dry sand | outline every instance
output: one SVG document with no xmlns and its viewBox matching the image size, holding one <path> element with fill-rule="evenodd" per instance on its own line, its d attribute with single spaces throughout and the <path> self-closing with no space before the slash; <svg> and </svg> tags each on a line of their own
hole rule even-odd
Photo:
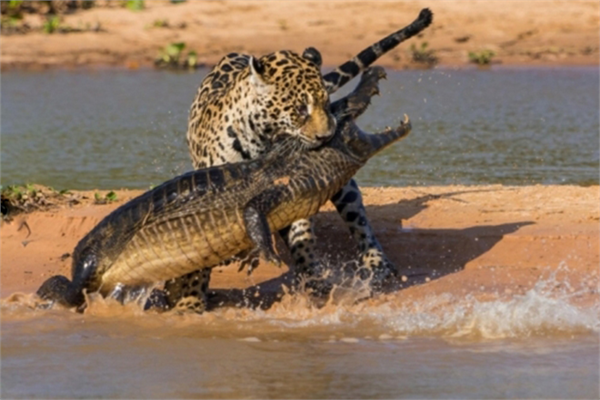
<svg viewBox="0 0 600 400">
<path fill-rule="evenodd" d="M 365 47 L 412 21 L 422 7 L 430 7 L 435 15 L 434 24 L 412 43 L 428 42 L 443 66 L 467 66 L 469 51 L 492 50 L 497 54 L 494 61 L 507 65 L 599 65 L 600 4 L 596 1 L 482 1 L 450 0 L 445 1 L 320 1 L 191 1 L 175 5 L 162 1 L 147 1 L 145 10 L 137 12 L 118 7 L 116 2 L 109 8 L 96 8 L 65 16 L 62 23 L 70 27 L 100 26 L 103 32 L 56 34 L 32 33 L 2 37 L 1 64 L 3 69 L 35 69 L 48 67 L 117 66 L 133 68 L 149 66 L 164 46 L 174 42 L 186 42 L 187 48 L 197 50 L 201 62 L 212 65 L 228 52 L 235 51 L 260 55 L 280 49 L 300 51 L 312 45 L 321 50 L 326 65 L 338 65 Z M 405 44 L 384 57 L 379 64 L 394 68 L 415 67 L 411 62 L 410 44 Z M 26 20 L 33 28 L 42 26 L 42 16 L 30 15 Z M 168 28 L 153 28 L 154 21 L 168 22 Z"/>
<path fill-rule="evenodd" d="M 429 295 L 447 293 L 459 296 L 470 295 L 480 299 L 498 295 L 511 297 L 525 293 L 541 279 L 546 279 L 553 273 L 557 274 L 556 290 L 564 291 L 568 283 L 575 294 L 569 301 L 584 306 L 598 304 L 600 187 L 550 186 L 512 187 L 495 185 L 392 188 L 365 188 L 364 193 L 368 214 L 389 257 L 404 272 L 426 272 L 434 277 L 429 283 L 420 278 L 411 279 L 404 285 L 409 287 L 392 294 L 391 301 L 423 298 Z M 0 297 L 4 298 L 16 291 L 32 293 L 49 276 L 60 273 L 70 276 L 71 258 L 67 256 L 82 237 L 106 215 L 124 201 L 138 195 L 139 191 L 118 191 L 119 202 L 108 205 L 93 205 L 93 192 L 82 193 L 90 199 L 71 207 L 58 207 L 53 210 L 19 215 L 10 223 L 4 222 L 0 231 L 1 245 L 1 274 Z M 334 262 L 351 259 L 355 249 L 345 227 L 330 205 L 315 217 L 320 253 Z M 287 269 L 261 264 L 250 277 L 237 271 L 237 265 L 217 269 L 213 275 L 212 288 L 241 289 L 263 283 L 263 296 L 257 295 L 257 300 L 263 300 L 285 280 Z M 240 295 L 239 291 L 229 290 L 231 296 Z"/>
</svg>

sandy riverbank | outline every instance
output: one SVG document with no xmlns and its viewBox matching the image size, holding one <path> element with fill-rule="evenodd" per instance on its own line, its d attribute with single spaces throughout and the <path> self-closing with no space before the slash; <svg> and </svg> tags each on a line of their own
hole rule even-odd
<svg viewBox="0 0 600 400">
<path fill-rule="evenodd" d="M 421 8 L 430 7 L 435 13 L 434 24 L 418 38 L 410 41 L 418 46 L 425 42 L 434 50 L 441 66 L 468 66 L 468 52 L 486 49 L 496 52 L 495 61 L 504 65 L 599 65 L 600 5 L 595 1 L 449 1 L 440 2 L 412 1 L 386 2 L 331 1 L 327 2 L 288 1 L 190 1 L 176 5 L 163 1 L 146 1 L 146 10 L 134 11 L 119 7 L 95 8 L 63 16 L 62 25 L 74 27 L 99 27 L 102 31 L 64 34 L 45 34 L 38 31 L 21 35 L 3 35 L 1 39 L 1 65 L 3 69 L 26 69 L 112 66 L 134 68 L 150 66 L 162 48 L 170 43 L 185 42 L 188 49 L 197 51 L 200 62 L 212 65 L 228 52 L 236 51 L 259 55 L 280 49 L 302 50 L 308 46 L 314 46 L 321 50 L 326 65 L 340 64 L 362 49 L 413 20 Z M 384 57 L 379 64 L 394 68 L 416 67 L 411 61 L 410 44 L 405 44 Z M 28 15 L 25 20 L 34 29 L 41 27 L 44 19 L 38 15 Z M 156 21 L 165 21 L 168 27 L 153 27 Z"/>
<path fill-rule="evenodd" d="M 554 272 L 557 278 L 555 290 L 574 294 L 570 301 L 583 306 L 598 304 L 600 210 L 598 205 L 599 187 L 551 186 L 510 187 L 496 185 L 492 186 L 459 186 L 364 189 L 368 213 L 391 260 L 402 269 L 433 274 L 433 280 L 424 284 L 416 279 L 407 283 L 421 283 L 390 294 L 390 300 L 406 301 L 444 293 L 460 296 L 469 295 L 482 300 L 492 296 L 511 297 L 525 293 L 541 280 L 547 280 Z M 93 205 L 94 192 L 81 192 L 77 194 L 88 197 L 78 205 L 57 207 L 53 210 L 17 215 L 11 223 L 3 222 L 0 232 L 1 244 L 1 274 L 0 297 L 5 298 L 16 291 L 30 293 L 52 274 L 70 275 L 71 253 L 76 243 L 109 212 L 126 200 L 138 195 L 139 191 L 117 191 L 118 201 L 108 205 Z M 262 265 L 249 277 L 244 273 L 238 273 L 236 265 L 216 270 L 211 287 L 225 289 L 241 289 L 262 283 L 258 300 L 279 288 L 287 268 Z M 316 218 L 321 253 L 333 261 L 351 258 L 354 249 L 344 226 L 328 205 Z M 233 297 L 239 292 L 230 291 Z"/>
</svg>

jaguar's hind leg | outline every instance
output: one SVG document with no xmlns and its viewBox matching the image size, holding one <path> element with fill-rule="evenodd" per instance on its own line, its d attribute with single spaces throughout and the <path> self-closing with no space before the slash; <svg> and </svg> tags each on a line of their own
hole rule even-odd
<svg viewBox="0 0 600 400">
<path fill-rule="evenodd" d="M 297 289 L 304 289 L 316 295 L 322 296 L 328 294 L 332 286 L 324 280 L 325 276 L 325 268 L 318 260 L 316 249 L 316 238 L 313 230 L 312 221 L 309 219 L 302 219 L 295 222 L 288 227 L 280 231 L 280 235 L 286 242 L 290 250 L 291 255 L 294 261 L 294 287 Z"/>
<path fill-rule="evenodd" d="M 165 298 L 169 309 L 174 309 L 178 312 L 184 313 L 186 312 L 203 313 L 207 307 L 207 294 L 211 270 L 209 269 L 202 269 L 165 282 L 164 291 Z"/>
<path fill-rule="evenodd" d="M 336 194 L 331 200 L 335 205 L 338 212 L 346 223 L 352 235 L 358 243 L 360 251 L 360 262 L 361 266 L 360 270 L 362 278 L 372 277 L 372 286 L 374 290 L 380 290 L 383 282 L 397 273 L 395 266 L 391 263 L 385 255 L 381 246 L 375 235 L 366 215 L 366 211 L 363 202 L 362 195 L 354 179 L 351 179 L 349 183 Z"/>
</svg>

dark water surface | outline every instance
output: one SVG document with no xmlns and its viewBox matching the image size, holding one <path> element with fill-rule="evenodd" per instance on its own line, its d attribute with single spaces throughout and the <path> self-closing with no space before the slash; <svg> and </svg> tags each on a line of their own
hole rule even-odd
<svg viewBox="0 0 600 400">
<path fill-rule="evenodd" d="M 358 123 L 364 129 L 374 131 L 399 122 L 404 112 L 412 118 L 414 130 L 408 138 L 370 161 L 357 175 L 362 185 L 512 184 L 597 184 L 599 160 L 599 76 L 596 68 L 527 69 L 503 69 L 487 71 L 473 70 L 388 71 L 388 80 L 381 82 L 381 94 Z M 163 72 L 106 70 L 94 72 L 85 71 L 7 72 L 1 75 L 1 184 L 24 183 L 42 183 L 59 189 L 126 188 L 143 188 L 159 183 L 191 168 L 185 142 L 188 109 L 205 71 L 178 74 Z"/>
</svg>

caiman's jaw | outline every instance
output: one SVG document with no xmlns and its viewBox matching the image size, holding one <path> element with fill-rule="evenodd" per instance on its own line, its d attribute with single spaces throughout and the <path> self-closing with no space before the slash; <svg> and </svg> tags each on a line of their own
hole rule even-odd
<svg viewBox="0 0 600 400">
<path fill-rule="evenodd" d="M 36 293 L 39 297 L 53 304 L 56 303 L 68 308 L 79 307 L 85 303 L 85 297 L 81 289 L 67 278 L 61 275 L 56 275 L 46 280 L 38 290 Z"/>
<path fill-rule="evenodd" d="M 408 117 L 405 113 L 404 118 L 399 127 L 393 128 L 387 128 L 385 131 L 373 134 L 366 133 L 357 128 L 344 137 L 346 144 L 355 157 L 365 162 L 374 155 L 398 140 L 403 138 L 409 134 L 412 127 Z"/>
</svg>

